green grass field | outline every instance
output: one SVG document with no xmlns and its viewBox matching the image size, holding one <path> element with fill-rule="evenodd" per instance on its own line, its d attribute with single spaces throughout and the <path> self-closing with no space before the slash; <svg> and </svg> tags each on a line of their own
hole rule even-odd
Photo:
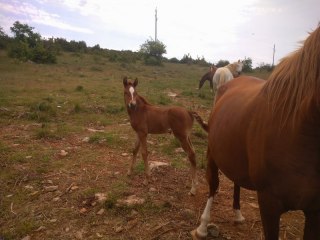
<svg viewBox="0 0 320 240">
<path fill-rule="evenodd" d="M 8 239 L 20 239 L 25 236 L 32 233 L 41 226 L 38 219 L 30 216 L 31 207 L 23 208 L 27 203 L 37 200 L 45 202 L 36 192 L 25 192 L 30 180 L 34 189 L 41 188 L 44 177 L 54 173 L 72 172 L 72 167 L 87 168 L 87 164 L 98 170 L 104 167 L 101 162 L 97 161 L 109 148 L 112 154 L 130 153 L 136 136 L 128 123 L 127 111 L 124 107 L 122 77 L 139 78 L 138 92 L 147 99 L 150 103 L 160 105 L 179 105 L 198 112 L 204 120 L 208 118 L 212 104 L 213 97 L 207 82 L 201 91 L 196 89 L 200 78 L 209 68 L 201 66 L 169 63 L 156 67 L 146 66 L 141 63 L 130 64 L 126 63 L 112 63 L 102 56 L 83 54 L 70 54 L 64 53 L 59 55 L 57 65 L 44 65 L 27 62 L 20 62 L 7 57 L 3 50 L 0 54 L 0 179 L 1 186 L 0 193 L 0 235 Z M 184 154 L 174 152 L 179 146 L 177 141 L 171 136 L 160 135 L 147 138 L 155 144 L 148 144 L 149 151 L 171 159 L 173 167 L 179 169 L 188 167 L 188 163 L 180 160 L 187 158 Z M 196 153 L 199 168 L 205 168 L 206 135 L 196 122 L 193 129 L 192 140 Z M 102 189 L 101 184 L 94 186 L 88 186 L 80 193 L 74 197 L 74 201 L 82 197 Z M 67 151 L 74 153 L 62 160 L 58 157 L 57 152 L 65 147 Z M 78 148 L 72 147 L 84 137 L 90 137 L 86 147 Z M 125 191 L 126 183 L 110 182 L 111 189 L 121 184 L 121 191 Z M 253 75 L 263 78 L 267 77 L 269 73 L 253 73 Z M 143 169 L 142 165 L 138 163 L 136 173 L 141 173 Z M 176 98 L 168 97 L 170 91 L 178 94 Z M 69 210 L 65 210 L 63 217 L 69 216 Z M 88 129 L 97 130 L 91 133 Z"/>
</svg>

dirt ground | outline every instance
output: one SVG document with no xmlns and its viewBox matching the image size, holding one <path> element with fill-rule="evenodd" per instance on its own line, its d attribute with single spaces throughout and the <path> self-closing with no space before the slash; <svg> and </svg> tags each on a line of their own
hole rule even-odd
<svg viewBox="0 0 320 240">
<path fill-rule="evenodd" d="M 16 175 L 3 183 L 5 187 L 1 192 L 1 204 L 4 209 L 4 216 L 0 217 L 0 239 L 130 239 L 191 239 L 190 232 L 199 225 L 199 220 L 205 205 L 208 191 L 204 169 L 198 171 L 199 183 L 199 188 L 196 196 L 189 196 L 190 184 L 189 168 L 175 168 L 170 163 L 170 159 L 165 158 L 155 151 L 151 153 L 148 160 L 167 163 L 170 165 L 155 168 L 152 172 L 153 181 L 145 187 L 143 172 L 138 170 L 129 179 L 126 175 L 130 160 L 131 141 L 123 148 L 128 150 L 110 148 L 106 145 L 92 144 L 82 141 L 85 136 L 73 136 L 60 140 L 36 140 L 28 137 L 27 133 L 29 129 L 37 126 L 25 126 L 9 125 L 0 129 L 1 141 L 15 151 L 23 151 L 31 146 L 37 146 L 50 151 L 54 154 L 54 163 L 47 163 L 45 172 L 35 171 L 34 166 L 28 161 L 11 164 L 1 164 L 2 171 L 15 169 Z M 219 231 L 211 231 L 207 239 L 234 239 L 238 240 L 263 239 L 256 193 L 241 189 L 241 208 L 243 215 L 246 219 L 243 224 L 233 224 L 232 200 L 233 184 L 221 174 L 220 189 L 215 198 L 211 213 L 212 221 L 217 227 Z M 284 215 L 281 220 L 281 239 L 295 240 L 302 239 L 302 235 L 304 219 L 301 212 L 291 212 Z M 121 205 L 120 202 L 132 197 L 136 197 L 138 203 L 132 206 Z M 20 144 L 15 143 L 21 138 L 28 139 Z M 25 223 L 31 223 L 31 227 L 27 228 Z M 63 155 L 62 149 L 68 153 Z M 106 199 L 98 199 L 104 195 Z"/>
</svg>

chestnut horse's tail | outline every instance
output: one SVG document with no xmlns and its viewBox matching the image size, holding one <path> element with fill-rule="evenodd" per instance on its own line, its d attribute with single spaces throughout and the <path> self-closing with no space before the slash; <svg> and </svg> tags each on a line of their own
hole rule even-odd
<svg viewBox="0 0 320 240">
<path fill-rule="evenodd" d="M 204 122 L 202 118 L 195 112 L 193 111 L 189 111 L 189 114 L 193 116 L 203 129 L 207 132 L 208 132 L 208 124 Z"/>
</svg>

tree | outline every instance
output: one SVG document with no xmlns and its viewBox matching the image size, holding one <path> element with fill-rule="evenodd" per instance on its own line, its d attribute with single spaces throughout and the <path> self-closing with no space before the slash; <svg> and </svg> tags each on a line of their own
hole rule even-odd
<svg viewBox="0 0 320 240">
<path fill-rule="evenodd" d="M 35 47 L 38 42 L 40 41 L 41 37 L 41 35 L 37 33 L 34 33 L 33 30 L 34 28 L 29 26 L 26 24 L 22 24 L 18 21 L 16 21 L 13 25 L 13 27 L 10 27 L 10 29 L 14 35 L 16 40 L 24 42 L 27 42 L 30 47 Z"/>
<path fill-rule="evenodd" d="M 10 39 L 6 33 L 4 32 L 2 27 L 0 25 L 0 49 L 5 49 L 8 44 L 10 41 Z"/>
<path fill-rule="evenodd" d="M 151 65 L 160 65 L 162 61 L 162 55 L 166 53 L 166 46 L 161 42 L 157 40 L 158 41 L 155 41 L 152 39 L 148 40 L 146 40 L 146 42 L 140 46 L 140 51 L 145 57 L 145 63 Z"/>
<path fill-rule="evenodd" d="M 41 35 L 33 32 L 34 28 L 29 26 L 26 24 L 22 24 L 17 20 L 10 29 L 14 35 L 14 40 L 9 49 L 8 54 L 10 57 L 17 58 L 23 61 L 31 60 L 37 63 L 56 63 L 56 54 L 50 49 L 45 47 L 44 41 L 41 39 Z"/>
<path fill-rule="evenodd" d="M 251 72 L 253 71 L 252 64 L 252 59 L 250 58 L 245 58 L 243 61 L 243 67 L 242 71 L 245 72 Z"/>
<path fill-rule="evenodd" d="M 231 63 L 227 60 L 219 60 L 215 66 L 219 68 L 219 67 L 223 67 Z"/>
<path fill-rule="evenodd" d="M 271 64 L 267 64 L 267 63 L 262 62 L 260 63 L 259 63 L 257 68 L 255 69 L 257 70 L 261 71 L 259 72 L 265 71 L 269 72 L 273 70 L 273 66 Z"/>
</svg>

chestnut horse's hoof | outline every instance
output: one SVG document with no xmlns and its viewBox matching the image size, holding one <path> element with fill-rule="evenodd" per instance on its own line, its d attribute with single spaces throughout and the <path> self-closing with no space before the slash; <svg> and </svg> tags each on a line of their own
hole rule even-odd
<svg viewBox="0 0 320 240">
<path fill-rule="evenodd" d="M 206 236 L 204 237 L 199 236 L 197 232 L 197 229 L 195 229 L 189 233 L 191 234 L 193 240 L 202 240 L 206 239 Z"/>
<path fill-rule="evenodd" d="M 244 222 L 245 220 L 245 219 L 242 214 L 240 210 L 237 209 L 236 211 L 234 208 L 234 215 L 235 213 L 234 222 L 236 224 L 240 224 Z"/>
</svg>

